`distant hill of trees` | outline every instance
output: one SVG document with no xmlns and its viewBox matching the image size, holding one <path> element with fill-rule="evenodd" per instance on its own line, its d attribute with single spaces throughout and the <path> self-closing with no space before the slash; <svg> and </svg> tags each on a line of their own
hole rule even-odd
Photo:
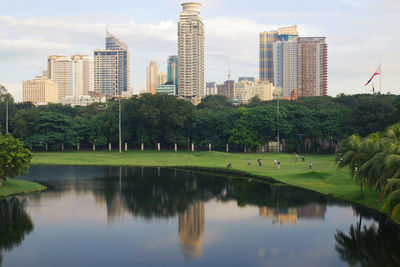
<svg viewBox="0 0 400 267">
<path fill-rule="evenodd" d="M 121 101 L 122 117 L 122 143 L 127 142 L 130 147 L 138 147 L 140 143 L 153 147 L 159 142 L 163 148 L 172 148 L 174 143 L 187 148 L 189 143 L 194 142 L 199 149 L 208 147 L 208 143 L 213 143 L 213 149 L 224 149 L 226 143 L 230 143 L 231 149 L 241 150 L 245 147 L 253 149 L 276 139 L 277 135 L 277 100 L 263 102 L 257 97 L 252 99 L 248 105 L 234 106 L 225 96 L 208 96 L 197 106 L 172 96 L 159 94 L 154 95 L 144 94 Z M 356 133 L 363 137 L 371 133 L 384 130 L 388 126 L 400 121 L 400 96 L 376 94 L 378 95 L 340 95 L 336 97 L 317 97 L 305 98 L 294 101 L 281 100 L 279 122 L 280 138 L 285 140 L 287 150 L 302 152 L 306 140 L 312 143 L 311 151 L 318 151 L 319 139 L 336 142 Z M 105 147 L 107 143 L 118 144 L 118 101 L 106 104 L 95 104 L 85 107 L 73 107 L 53 104 L 37 107 L 29 103 L 14 103 L 11 97 L 9 101 L 9 132 L 24 141 L 25 145 L 35 150 L 45 149 L 47 143 L 48 150 L 60 150 L 62 143 L 66 149 L 75 148 L 79 141 L 81 148 L 91 148 L 93 143 L 98 147 Z M 0 119 L 1 131 L 5 133 L 5 99 L 0 99 Z"/>
</svg>

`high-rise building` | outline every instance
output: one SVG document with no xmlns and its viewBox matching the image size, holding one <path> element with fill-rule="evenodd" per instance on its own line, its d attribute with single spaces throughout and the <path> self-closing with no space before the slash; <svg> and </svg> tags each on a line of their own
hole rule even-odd
<svg viewBox="0 0 400 267">
<path fill-rule="evenodd" d="M 180 20 L 178 24 L 178 55 L 179 61 L 178 86 L 179 96 L 184 99 L 194 102 L 200 101 L 204 95 L 204 25 L 200 16 L 200 11 L 201 3 L 182 3 L 183 10 L 180 15 Z"/>
<path fill-rule="evenodd" d="M 164 72 L 160 72 L 158 76 L 159 81 L 158 82 L 159 86 L 160 85 L 167 83 L 168 79 L 167 78 L 167 74 Z"/>
<path fill-rule="evenodd" d="M 298 40 L 298 93 L 299 97 L 322 96 L 327 95 L 327 45 L 325 41 L 326 37 L 300 37 Z"/>
<path fill-rule="evenodd" d="M 274 76 L 273 53 L 273 44 L 276 40 L 278 36 L 278 31 L 271 31 L 269 32 L 264 32 L 260 33 L 259 42 L 259 79 L 262 80 L 268 81 L 272 83 L 274 82 Z"/>
<path fill-rule="evenodd" d="M 297 69 L 297 41 L 289 41 L 285 42 L 279 41 L 273 43 L 273 54 L 274 76 L 274 81 L 273 83 L 276 88 L 281 88 L 282 90 L 283 98 L 291 98 L 297 89 L 297 80 L 298 76 Z"/>
<path fill-rule="evenodd" d="M 282 97 L 288 99 L 295 99 L 298 97 L 318 96 L 327 94 L 327 45 L 325 41 L 326 37 L 299 37 L 296 24 L 295 26 L 281 27 L 276 31 L 260 33 L 260 79 L 273 82 L 277 93 Z"/>
<path fill-rule="evenodd" d="M 228 99 L 233 100 L 234 98 L 234 87 L 235 81 L 233 80 L 228 80 L 224 82 L 225 83 L 221 85 L 217 85 L 218 95 L 223 95 L 227 97 Z"/>
<path fill-rule="evenodd" d="M 216 83 L 214 82 L 207 82 L 206 85 L 206 95 L 216 95 L 218 93 L 217 90 Z"/>
<path fill-rule="evenodd" d="M 130 89 L 130 53 L 126 44 L 116 37 L 111 34 L 107 30 L 106 41 L 106 50 L 94 50 L 94 88 L 95 92 L 110 95 L 122 95 L 127 94 Z"/>
<path fill-rule="evenodd" d="M 64 56 L 53 55 L 48 57 L 48 74 L 50 79 L 54 81 L 58 84 L 58 102 L 61 103 L 64 97 L 73 95 L 73 83 L 72 64 L 72 60 Z"/>
<path fill-rule="evenodd" d="M 94 63 L 93 58 L 89 57 L 86 55 L 73 55 L 71 58 L 72 62 L 73 82 L 73 96 L 81 96 L 85 95 L 87 96 L 90 92 L 94 91 Z"/>
<path fill-rule="evenodd" d="M 175 94 L 178 94 L 177 90 L 178 88 L 178 74 L 179 70 L 178 57 L 175 55 L 173 55 L 168 58 L 167 76 L 168 74 L 168 83 L 175 85 L 176 89 L 174 90 L 176 90 Z"/>
<path fill-rule="evenodd" d="M 156 92 L 156 87 L 159 83 L 160 79 L 159 78 L 159 67 L 157 63 L 157 62 L 152 61 L 147 68 L 147 83 L 146 90 L 147 88 L 147 93 L 155 94 Z"/>
<path fill-rule="evenodd" d="M 51 80 L 47 77 L 43 76 L 39 76 L 31 80 L 23 82 L 23 102 L 31 102 L 37 105 L 51 103 L 59 103 L 58 93 L 59 93 L 58 89 L 58 85 L 55 81 Z"/>
</svg>

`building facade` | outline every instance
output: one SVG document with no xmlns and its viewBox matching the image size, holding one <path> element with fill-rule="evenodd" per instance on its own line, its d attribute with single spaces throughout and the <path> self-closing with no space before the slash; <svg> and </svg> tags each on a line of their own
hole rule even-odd
<svg viewBox="0 0 400 267">
<path fill-rule="evenodd" d="M 299 97 L 323 96 L 327 95 L 327 45 L 325 41 L 326 37 L 300 37 L 298 41 L 298 91 Z"/>
<path fill-rule="evenodd" d="M 256 81 L 254 77 L 239 77 L 238 82 L 247 81 L 251 82 L 255 82 Z"/>
<path fill-rule="evenodd" d="M 118 95 L 126 95 L 130 89 L 130 53 L 126 44 L 116 37 L 111 34 L 107 30 L 106 41 L 106 50 L 94 50 L 94 88 L 95 92 L 113 96 Z"/>
<path fill-rule="evenodd" d="M 200 16 L 200 11 L 201 3 L 182 3 L 183 10 L 180 15 L 180 20 L 178 24 L 178 56 L 179 60 L 178 85 L 179 96 L 184 99 L 189 101 L 196 102 L 200 101 L 204 96 L 204 25 Z"/>
<path fill-rule="evenodd" d="M 106 96 L 96 97 L 95 97 L 88 95 L 82 95 L 80 96 L 69 96 L 64 98 L 62 104 L 67 105 L 71 105 L 72 107 L 77 106 L 86 106 L 95 103 L 106 103 Z"/>
<path fill-rule="evenodd" d="M 73 95 L 73 81 L 72 64 L 72 60 L 64 56 L 54 55 L 48 57 L 48 72 L 49 78 L 58 84 L 58 102 L 61 103 L 64 97 Z"/>
<path fill-rule="evenodd" d="M 162 94 L 175 95 L 175 85 L 171 84 L 161 84 L 156 86 L 156 91 L 157 95 L 158 93 Z"/>
<path fill-rule="evenodd" d="M 221 85 L 217 85 L 217 87 L 218 95 L 222 95 L 226 96 L 229 100 L 233 100 L 234 98 L 234 89 L 235 81 L 233 80 L 228 80 L 224 82 L 225 83 Z"/>
<path fill-rule="evenodd" d="M 159 81 L 158 82 L 159 86 L 160 85 L 167 83 L 168 79 L 167 78 L 167 74 L 164 72 L 160 72 L 158 76 Z"/>
<path fill-rule="evenodd" d="M 284 42 L 278 41 L 273 44 L 273 53 L 274 75 L 274 81 L 273 83 L 276 88 L 281 88 L 282 92 L 283 98 L 290 98 L 293 93 L 297 90 L 297 80 L 298 76 L 297 69 L 297 42 L 293 41 Z"/>
<path fill-rule="evenodd" d="M 151 61 L 153 62 L 150 62 L 148 67 L 147 68 L 146 83 L 146 87 L 147 93 L 155 94 L 156 92 L 156 86 L 160 84 L 159 73 L 159 67 L 157 63 L 158 62 Z"/>
<path fill-rule="evenodd" d="M 264 32 L 260 33 L 259 40 L 259 79 L 261 80 L 268 81 L 272 83 L 274 82 L 274 76 L 273 53 L 273 44 L 276 40 L 278 36 L 278 31 L 271 31 L 269 32 Z"/>
<path fill-rule="evenodd" d="M 87 95 L 94 90 L 94 62 L 93 58 L 89 57 L 86 55 L 74 55 L 71 57 L 72 63 L 73 85 L 73 96 L 80 96 Z"/>
<path fill-rule="evenodd" d="M 206 93 L 207 97 L 209 95 L 214 95 L 218 94 L 217 87 L 216 88 L 216 83 L 214 82 L 207 82 L 206 85 Z"/>
<path fill-rule="evenodd" d="M 51 80 L 47 77 L 43 76 L 39 76 L 31 80 L 23 82 L 23 102 L 31 102 L 36 105 L 39 105 L 51 103 L 59 103 L 59 99 L 58 95 L 59 91 L 58 89 L 58 85 L 55 81 Z"/>
<path fill-rule="evenodd" d="M 168 65 L 167 69 L 168 81 L 169 84 L 174 84 L 176 88 L 176 94 L 178 94 L 178 90 L 177 92 L 178 86 L 178 75 L 179 69 L 178 56 L 174 55 L 173 55 L 168 58 Z"/>
<path fill-rule="evenodd" d="M 254 82 L 249 81 L 243 80 L 234 84 L 234 99 L 242 103 L 248 103 L 249 100 L 257 95 L 263 101 L 268 101 L 273 99 L 274 89 L 275 91 L 273 84 L 268 81 L 258 80 Z"/>
</svg>

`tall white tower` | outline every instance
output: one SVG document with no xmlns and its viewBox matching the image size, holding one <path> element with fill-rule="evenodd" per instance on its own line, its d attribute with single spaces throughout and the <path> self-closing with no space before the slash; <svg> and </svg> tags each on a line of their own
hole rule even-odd
<svg viewBox="0 0 400 267">
<path fill-rule="evenodd" d="M 200 11 L 201 3 L 182 3 L 183 10 L 180 15 L 180 20 L 178 24 L 178 55 L 179 61 L 178 86 L 179 96 L 189 101 L 196 102 L 200 101 L 204 96 L 204 25 L 200 16 Z"/>
</svg>

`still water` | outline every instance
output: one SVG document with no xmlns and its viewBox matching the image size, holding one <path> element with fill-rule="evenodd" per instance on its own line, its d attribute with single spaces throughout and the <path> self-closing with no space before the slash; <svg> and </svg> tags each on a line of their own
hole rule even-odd
<svg viewBox="0 0 400 267">
<path fill-rule="evenodd" d="M 60 166 L 33 166 L 25 178 L 47 185 L 49 189 L 43 193 L 15 198 L 0 199 L 0 265 L 7 266 L 236 266 L 396 266 L 400 263 L 400 229 L 375 212 L 285 185 L 270 183 L 261 183 L 253 180 L 167 169 L 147 168 Z"/>
</svg>

